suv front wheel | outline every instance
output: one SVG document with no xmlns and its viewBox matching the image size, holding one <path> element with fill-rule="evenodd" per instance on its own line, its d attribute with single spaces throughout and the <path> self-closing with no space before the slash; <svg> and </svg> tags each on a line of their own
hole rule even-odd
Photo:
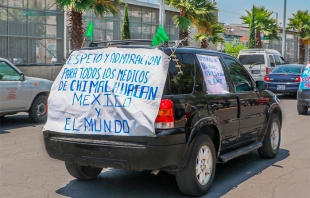
<svg viewBox="0 0 310 198">
<path fill-rule="evenodd" d="M 188 195 L 197 196 L 201 196 L 205 194 L 208 190 L 213 182 L 215 173 L 216 165 L 216 155 L 214 146 L 212 141 L 208 135 L 203 134 L 199 134 L 196 138 L 193 147 L 192 151 L 186 166 L 181 170 L 176 173 L 176 180 L 179 188 L 181 192 Z"/>
<path fill-rule="evenodd" d="M 279 150 L 281 138 L 281 127 L 280 122 L 277 116 L 278 115 L 272 114 L 267 130 L 267 131 L 264 138 L 262 148 L 261 146 L 258 150 L 259 155 L 264 158 L 274 158 L 277 154 Z"/>
</svg>

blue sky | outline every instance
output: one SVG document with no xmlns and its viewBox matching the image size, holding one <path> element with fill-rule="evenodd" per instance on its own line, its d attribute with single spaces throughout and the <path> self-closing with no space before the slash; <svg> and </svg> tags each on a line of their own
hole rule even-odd
<svg viewBox="0 0 310 198">
<path fill-rule="evenodd" d="M 217 6 L 220 10 L 218 15 L 219 17 L 219 22 L 225 23 L 226 25 L 231 24 L 241 24 L 240 16 L 246 14 L 246 10 L 251 10 L 253 5 L 258 6 L 263 6 L 267 9 L 278 13 L 278 22 L 282 24 L 283 23 L 284 5 L 284 0 L 216 0 Z M 296 13 L 298 9 L 303 10 L 308 10 L 310 13 L 310 0 L 286 0 L 287 3 L 286 8 L 286 20 L 291 17 L 292 17 L 292 13 Z M 275 12 L 272 16 L 276 18 Z"/>
</svg>

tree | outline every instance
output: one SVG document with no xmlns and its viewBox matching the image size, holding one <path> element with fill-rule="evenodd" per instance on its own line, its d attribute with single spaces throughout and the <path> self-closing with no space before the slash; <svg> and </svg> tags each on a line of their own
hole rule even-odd
<svg viewBox="0 0 310 198">
<path fill-rule="evenodd" d="M 267 39 L 271 41 L 279 38 L 277 34 L 278 32 L 277 22 L 276 19 L 271 18 L 273 11 L 271 11 L 267 10 L 264 6 L 260 7 L 253 6 L 252 10 L 250 11 L 246 10 L 247 14 L 240 17 L 244 24 L 248 24 L 250 27 L 252 16 L 253 13 L 254 15 L 254 21 L 255 29 L 256 33 L 255 34 L 256 38 L 255 39 L 256 43 L 255 44 L 256 48 L 262 48 L 261 35 L 260 33 L 264 33 L 264 34 L 266 38 Z"/>
<path fill-rule="evenodd" d="M 216 24 L 212 24 L 210 28 L 211 32 L 202 32 L 198 33 L 195 35 L 195 39 L 201 41 L 199 47 L 204 48 L 208 48 L 209 44 L 207 43 L 212 42 L 213 44 L 224 43 L 224 39 L 220 34 L 225 32 L 224 26 L 222 24 L 214 23 Z"/>
<path fill-rule="evenodd" d="M 237 40 L 235 40 L 231 43 L 227 42 L 225 44 L 225 52 L 233 56 L 237 57 L 240 51 L 244 49 L 246 49 L 248 48 L 240 43 L 237 46 L 236 44 Z"/>
<path fill-rule="evenodd" d="M 184 41 L 183 41 L 183 45 L 187 46 L 188 44 L 189 29 L 192 25 L 198 29 L 198 33 L 200 28 L 204 28 L 208 29 L 209 32 L 211 32 L 210 27 L 212 23 L 212 22 L 216 20 L 216 16 L 214 14 L 215 11 L 218 11 L 215 4 L 211 2 L 204 0 L 165 0 L 166 5 L 167 5 L 174 8 L 178 10 L 180 10 L 180 14 L 173 17 L 173 20 L 176 25 L 179 29 L 179 38 L 183 40 L 184 39 L 186 40 Z M 206 22 L 203 24 L 202 21 Z M 203 25 L 204 26 L 200 26 L 202 23 Z"/>
<path fill-rule="evenodd" d="M 253 5 L 252 12 L 253 13 L 251 17 L 250 30 L 250 35 L 248 44 L 248 48 L 255 48 L 255 22 L 254 24 L 255 19 L 255 15 L 253 11 L 254 10 L 254 6 Z"/>
<path fill-rule="evenodd" d="M 305 46 L 306 44 L 310 44 L 310 13 L 306 10 L 304 11 L 298 10 L 297 13 L 293 14 L 293 17 L 289 18 L 288 19 L 289 23 L 287 25 L 287 29 L 293 29 L 298 31 L 297 37 L 298 36 L 299 38 L 299 56 L 298 60 L 299 64 L 303 64 L 305 60 Z"/>
<path fill-rule="evenodd" d="M 130 30 L 129 23 L 128 10 L 128 6 L 129 5 L 125 4 L 124 9 L 124 15 L 122 28 L 121 33 L 121 39 L 130 39 Z"/>
<path fill-rule="evenodd" d="M 93 10 L 96 16 L 101 16 L 102 19 L 104 15 L 111 13 L 114 15 L 118 14 L 117 13 L 117 5 L 119 4 L 119 0 L 56 0 L 56 2 L 61 8 L 65 9 L 69 12 L 70 32 L 70 44 L 71 50 L 74 50 L 80 48 L 83 42 L 84 35 L 85 29 L 84 31 L 82 17 L 83 12 L 89 11 Z"/>
</svg>

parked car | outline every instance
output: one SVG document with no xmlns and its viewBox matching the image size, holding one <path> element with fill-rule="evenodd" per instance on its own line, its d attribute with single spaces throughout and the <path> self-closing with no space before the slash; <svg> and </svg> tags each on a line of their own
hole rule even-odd
<svg viewBox="0 0 310 198">
<path fill-rule="evenodd" d="M 282 65 L 285 63 L 283 58 L 279 52 L 275 50 L 271 49 L 244 49 L 246 50 L 241 50 L 238 55 L 238 58 L 240 61 L 252 76 L 255 80 L 263 80 L 265 75 L 273 71 L 277 66 Z"/>
<path fill-rule="evenodd" d="M 310 107 L 310 62 L 308 62 L 308 64 L 304 70 L 301 76 L 301 81 L 297 94 L 297 110 L 299 114 L 307 114 L 308 110 Z"/>
<path fill-rule="evenodd" d="M 0 116 L 3 117 L 7 115 L 15 114 L 21 112 L 28 112 L 30 119 L 34 122 L 40 123 L 46 121 L 47 117 L 47 99 L 53 82 L 49 80 L 44 79 L 25 76 L 16 66 L 9 61 L 3 58 L 0 58 Z"/>
<path fill-rule="evenodd" d="M 279 66 L 272 72 L 264 77 L 265 82 L 268 84 L 268 90 L 269 90 L 275 93 L 288 93 L 297 94 L 297 92 L 299 85 L 301 81 L 301 75 L 305 67 L 305 65 L 293 64 L 287 64 L 285 65 Z"/>
<path fill-rule="evenodd" d="M 136 170 L 149 170 L 156 174 L 160 171 L 166 171 L 175 175 L 178 186 L 181 192 L 188 195 L 201 196 L 207 193 L 214 179 L 216 167 L 216 163 L 223 163 L 254 150 L 258 150 L 259 155 L 264 158 L 274 158 L 279 151 L 281 138 L 282 113 L 277 96 L 266 89 L 268 85 L 263 81 L 254 81 L 248 72 L 236 58 L 227 54 L 200 48 L 183 47 L 173 48 L 162 46 L 155 48 L 144 46 L 136 46 L 126 41 L 109 41 L 109 46 L 99 46 L 80 49 L 72 53 L 62 71 L 56 79 L 52 88 L 49 98 L 49 110 L 48 119 L 43 131 L 45 147 L 50 157 L 64 161 L 68 173 L 75 178 L 85 180 L 96 178 L 105 167 Z M 158 88 L 158 103 L 149 98 L 155 94 L 145 94 L 149 90 L 155 90 L 153 86 Z M 144 115 L 154 110 L 154 119 L 147 119 Z M 87 71 L 97 71 L 92 75 L 85 75 L 84 81 L 80 76 Z M 130 97 L 131 107 L 128 102 L 123 102 L 122 97 Z M 124 82 L 136 82 L 138 78 L 141 84 L 124 84 Z M 148 81 L 144 80 L 142 73 L 148 74 Z M 139 123 L 151 123 L 150 134 L 146 124 Z M 154 61 L 162 64 L 154 66 Z M 158 68 L 160 75 L 155 74 Z M 68 88 L 63 88 L 66 82 Z M 112 81 L 111 86 L 106 85 Z M 158 83 L 147 84 L 154 81 Z"/>
</svg>

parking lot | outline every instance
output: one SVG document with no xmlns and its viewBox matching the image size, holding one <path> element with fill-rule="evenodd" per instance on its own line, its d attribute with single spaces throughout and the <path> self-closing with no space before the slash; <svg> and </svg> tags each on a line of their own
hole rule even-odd
<svg viewBox="0 0 310 198">
<path fill-rule="evenodd" d="M 0 130 L 0 197 L 184 197 L 178 189 L 174 176 L 161 171 L 157 176 L 151 175 L 149 171 L 136 172 L 125 170 L 105 169 L 97 179 L 90 181 L 80 181 L 75 179 L 68 174 L 63 162 L 50 158 L 45 151 L 42 135 L 42 124 L 34 124 L 30 122 L 27 114 L 23 113 L 13 116 L 9 116 L 1 121 Z M 225 164 L 218 164 L 214 182 L 206 197 L 293 197 L 297 198 L 310 196 L 310 123 L 310 111 L 305 115 L 298 115 L 296 108 L 296 96 L 284 95 L 279 95 L 283 113 L 283 120 L 281 150 L 275 159 L 261 159 L 256 151 L 232 160 Z"/>
</svg>

